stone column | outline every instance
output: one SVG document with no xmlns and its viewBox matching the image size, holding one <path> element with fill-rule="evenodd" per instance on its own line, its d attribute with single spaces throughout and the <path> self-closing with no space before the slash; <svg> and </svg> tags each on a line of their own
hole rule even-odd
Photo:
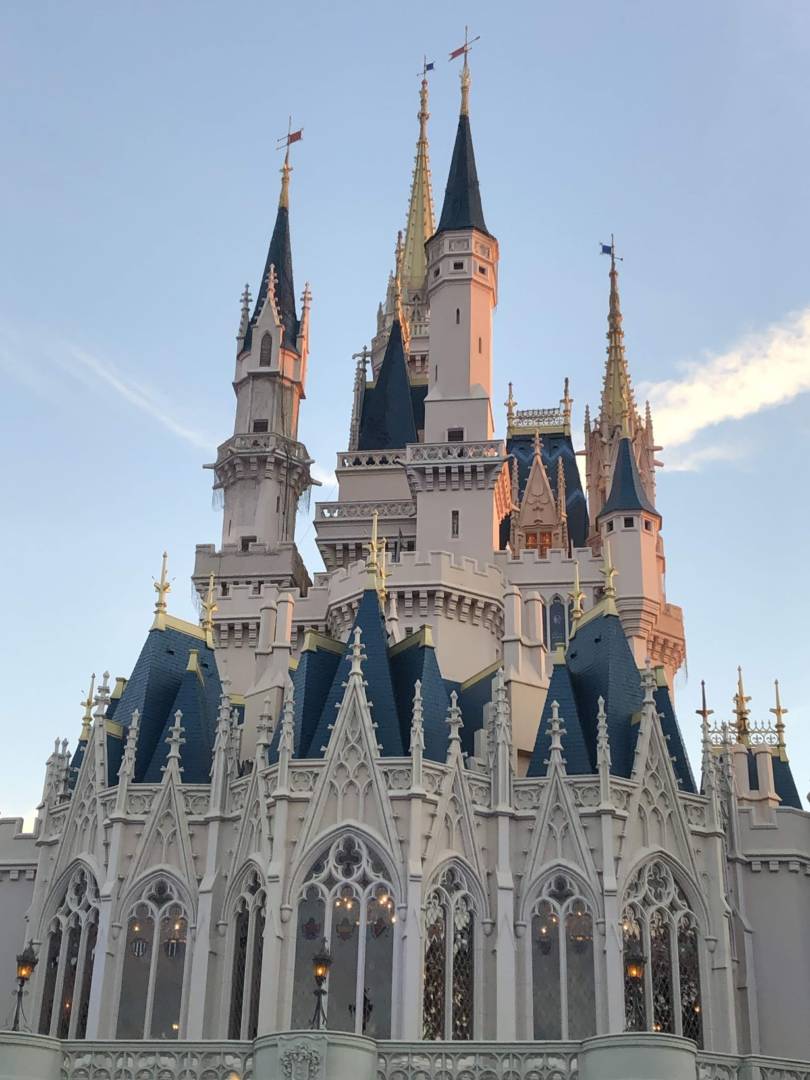
<svg viewBox="0 0 810 1080">
<path fill-rule="evenodd" d="M 578 1058 L 578 1080 L 696 1080 L 696 1045 L 691 1040 L 664 1033 L 640 1032 L 600 1036 L 583 1041 Z"/>
<path fill-rule="evenodd" d="M 0 1031 L 0 1080 L 59 1080 L 62 1055 L 61 1043 L 58 1039 L 20 1032 Z"/>
</svg>

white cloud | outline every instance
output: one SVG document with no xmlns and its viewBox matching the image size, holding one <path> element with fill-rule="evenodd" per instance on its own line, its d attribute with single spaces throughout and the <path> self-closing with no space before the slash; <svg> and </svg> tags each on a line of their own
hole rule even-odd
<svg viewBox="0 0 810 1080">
<path fill-rule="evenodd" d="M 683 377 L 650 384 L 639 388 L 641 396 L 649 399 L 653 412 L 656 439 L 669 449 L 688 443 L 700 432 L 724 421 L 742 419 L 759 411 L 785 403 L 810 389 L 810 307 L 761 332 L 747 335 L 736 345 L 720 355 L 709 355 L 703 361 L 686 365 Z M 721 446 L 693 453 L 690 468 L 696 468 L 701 453 L 704 460 L 728 460 L 731 451 Z"/>
<path fill-rule="evenodd" d="M 744 456 L 744 451 L 739 446 L 718 444 L 689 450 L 688 446 L 674 451 L 672 455 L 667 455 L 666 466 L 666 472 L 688 472 L 698 471 L 703 465 L 711 462 L 736 461 Z"/>
<path fill-rule="evenodd" d="M 337 487 L 337 478 L 335 472 L 326 468 L 316 462 L 311 468 L 311 475 L 326 489 Z"/>
</svg>

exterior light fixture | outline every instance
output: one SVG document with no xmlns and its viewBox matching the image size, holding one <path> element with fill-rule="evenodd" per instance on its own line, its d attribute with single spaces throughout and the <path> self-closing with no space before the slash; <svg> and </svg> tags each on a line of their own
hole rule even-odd
<svg viewBox="0 0 810 1080">
<path fill-rule="evenodd" d="M 18 987 L 16 991 L 16 1002 L 12 1030 L 16 1032 L 20 1030 L 20 1022 L 23 1017 L 22 1003 L 25 987 L 38 963 L 38 959 L 33 947 L 33 943 L 29 941 L 22 952 L 16 956 L 16 976 Z"/>
<path fill-rule="evenodd" d="M 325 937 L 321 947 L 312 958 L 312 967 L 316 988 L 314 992 L 316 999 L 316 1005 L 311 1024 L 311 1030 L 322 1030 L 326 1028 L 327 1022 L 327 1015 L 324 1006 L 324 999 L 327 992 L 325 986 L 332 963 L 332 957 Z"/>
<path fill-rule="evenodd" d="M 640 942 L 636 938 L 632 938 L 626 943 L 624 960 L 625 966 L 625 973 L 627 978 L 636 981 L 643 979 L 646 960 L 642 951 Z"/>
</svg>

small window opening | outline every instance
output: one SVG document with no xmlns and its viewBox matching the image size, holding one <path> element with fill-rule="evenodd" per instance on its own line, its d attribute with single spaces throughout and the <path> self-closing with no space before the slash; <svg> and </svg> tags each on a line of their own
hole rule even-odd
<svg viewBox="0 0 810 1080">
<path fill-rule="evenodd" d="M 486 277 L 487 273 L 487 268 L 479 264 L 478 267 L 478 272 Z"/>
<path fill-rule="evenodd" d="M 227 581 L 223 581 L 220 583 L 221 595 L 223 597 L 227 597 L 229 593 L 229 587 Z"/>
<path fill-rule="evenodd" d="M 635 524 L 635 519 L 632 517 L 624 517 L 623 522 L 624 528 L 633 528 Z"/>
<path fill-rule="evenodd" d="M 460 534 L 460 512 L 457 510 L 451 510 L 451 538 L 458 538 Z"/>
<path fill-rule="evenodd" d="M 450 428 L 447 433 L 447 442 L 464 442 L 464 428 Z"/>
<path fill-rule="evenodd" d="M 482 337 L 479 336 L 478 341 L 478 351 L 480 355 L 482 352 Z"/>
<path fill-rule="evenodd" d="M 455 261 L 453 264 L 453 270 L 464 270 L 464 265 L 463 261 Z"/>
<path fill-rule="evenodd" d="M 434 278 L 438 277 L 440 273 L 440 267 L 436 267 L 434 270 Z"/>
<path fill-rule="evenodd" d="M 648 520 L 644 520 L 644 527 L 646 531 L 651 532 L 653 531 L 653 526 L 652 522 Z"/>
<path fill-rule="evenodd" d="M 241 539 L 241 551 L 245 553 L 249 552 L 250 545 L 257 542 L 257 536 L 243 536 Z"/>
<path fill-rule="evenodd" d="M 456 308 L 456 324 L 459 325 L 460 323 L 460 309 Z"/>
<path fill-rule="evenodd" d="M 268 433 L 268 420 L 264 419 L 257 419 L 253 421 L 253 433 Z"/>
<path fill-rule="evenodd" d="M 614 523 L 613 521 L 609 521 L 606 526 L 606 533 L 607 531 L 609 533 L 613 531 L 614 527 Z"/>
<path fill-rule="evenodd" d="M 259 363 L 260 366 L 271 366 L 272 342 L 272 337 L 268 331 L 263 336 L 261 341 Z"/>
</svg>

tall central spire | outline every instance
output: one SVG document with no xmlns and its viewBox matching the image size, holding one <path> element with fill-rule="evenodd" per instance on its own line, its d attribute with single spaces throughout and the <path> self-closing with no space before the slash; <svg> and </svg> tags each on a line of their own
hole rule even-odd
<svg viewBox="0 0 810 1080">
<path fill-rule="evenodd" d="M 488 234 L 483 213 L 469 118 L 469 96 L 471 80 L 468 58 L 470 45 L 465 39 L 465 45 L 451 54 L 451 60 L 463 52 L 464 62 L 460 75 L 461 87 L 461 101 L 459 121 L 441 216 L 437 232 L 470 228 L 474 228 Z"/>
<path fill-rule="evenodd" d="M 420 91 L 419 132 L 406 226 L 402 270 L 402 288 L 408 293 L 423 289 L 427 268 L 425 244 L 435 230 L 434 212 L 432 195 L 427 124 L 429 118 L 428 103 L 428 84 L 425 64 Z"/>
<path fill-rule="evenodd" d="M 636 408 L 626 359 L 615 250 L 615 245 L 611 236 L 610 257 L 610 290 L 607 339 L 608 345 L 601 404 L 601 423 L 604 433 L 609 436 L 618 430 L 624 435 L 634 436 L 636 423 Z"/>
</svg>

